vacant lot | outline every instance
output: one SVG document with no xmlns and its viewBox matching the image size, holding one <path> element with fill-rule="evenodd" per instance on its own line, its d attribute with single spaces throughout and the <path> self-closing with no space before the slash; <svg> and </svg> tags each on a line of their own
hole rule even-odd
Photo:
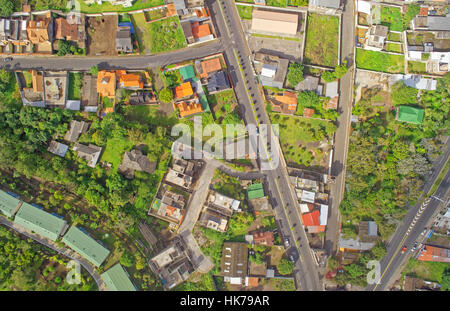
<svg viewBox="0 0 450 311">
<path fill-rule="evenodd" d="M 145 54 L 165 52 L 182 48 L 186 46 L 185 38 L 177 16 L 171 17 L 151 23 L 146 23 L 144 13 L 131 15 L 138 39 L 140 52 Z"/>
<path fill-rule="evenodd" d="M 100 5 L 96 4 L 87 5 L 84 1 L 77 0 L 80 5 L 80 9 L 81 13 L 90 13 L 113 12 L 127 12 L 147 8 L 164 5 L 164 0 L 139 0 L 135 1 L 131 7 L 125 8 L 121 5 L 113 5 L 108 2 L 104 2 Z"/>
<path fill-rule="evenodd" d="M 83 75 L 84 74 L 80 73 L 71 72 L 70 74 L 69 72 L 69 84 L 68 95 L 68 99 L 73 100 L 81 100 L 81 95 L 82 83 Z"/>
<path fill-rule="evenodd" d="M 330 148 L 326 134 L 327 121 L 296 117 L 271 113 L 270 116 L 272 123 L 279 124 L 279 136 L 280 142 L 285 159 L 288 164 L 297 167 L 325 167 L 327 160 L 327 154 Z"/>
<path fill-rule="evenodd" d="M 103 16 L 99 17 L 91 17 L 87 18 L 87 44 L 87 55 L 90 56 L 102 55 L 103 56 L 112 56 L 116 55 L 116 37 L 117 27 L 118 21 L 117 16 Z"/>
<path fill-rule="evenodd" d="M 386 45 L 386 50 L 390 52 L 393 52 L 402 53 L 403 49 L 402 51 L 402 46 L 401 44 L 397 44 L 388 42 Z"/>
<path fill-rule="evenodd" d="M 267 0 L 266 3 L 267 6 L 282 7 L 287 7 L 287 0 Z"/>
<path fill-rule="evenodd" d="M 436 262 L 427 262 L 419 261 L 414 259 L 410 259 L 404 271 L 405 275 L 413 276 L 424 280 L 438 282 L 439 284 L 442 280 L 442 276 L 446 268 L 449 269 L 450 267 L 450 263 Z"/>
<path fill-rule="evenodd" d="M 422 62 L 414 61 L 408 61 L 408 72 L 413 73 L 426 73 L 426 64 Z"/>
<path fill-rule="evenodd" d="M 388 35 L 387 40 L 391 41 L 400 42 L 401 42 L 401 34 L 399 33 L 389 32 Z"/>
<path fill-rule="evenodd" d="M 356 51 L 356 64 L 358 68 L 393 73 L 404 73 L 404 55 L 396 55 L 373 51 L 360 49 L 358 48 Z"/>
<path fill-rule="evenodd" d="M 400 8 L 389 7 L 383 6 L 381 10 L 381 21 L 382 25 L 388 26 L 389 30 L 398 31 L 403 31 L 402 16 L 402 12 L 401 14 Z"/>
<path fill-rule="evenodd" d="M 239 16 L 243 19 L 252 19 L 252 13 L 253 7 L 251 6 L 236 5 L 236 6 L 238 10 Z"/>
<path fill-rule="evenodd" d="M 306 31 L 306 37 L 304 57 L 304 62 L 306 63 L 331 67 L 335 67 L 337 65 L 338 57 L 339 37 L 338 39 L 339 18 L 334 16 L 321 15 L 317 14 L 309 14 Z"/>
</svg>

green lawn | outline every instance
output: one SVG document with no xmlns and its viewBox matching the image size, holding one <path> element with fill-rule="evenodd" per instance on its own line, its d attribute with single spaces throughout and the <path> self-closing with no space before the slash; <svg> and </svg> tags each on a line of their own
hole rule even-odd
<svg viewBox="0 0 450 311">
<path fill-rule="evenodd" d="M 69 75 L 69 80 L 68 99 L 71 100 L 81 100 L 81 91 L 83 74 L 81 73 L 70 72 Z"/>
<path fill-rule="evenodd" d="M 400 8 L 398 8 L 383 6 L 381 10 L 381 24 L 389 27 L 389 30 L 398 31 L 403 31 L 402 16 L 402 12 L 401 14 Z"/>
<path fill-rule="evenodd" d="M 235 0 L 235 2 L 251 3 L 255 3 L 254 2 L 253 0 Z"/>
<path fill-rule="evenodd" d="M 25 81 L 26 85 L 27 88 L 31 88 L 32 86 L 32 74 L 28 71 L 22 71 Z"/>
<path fill-rule="evenodd" d="M 236 6 L 238 10 L 239 16 L 243 19 L 252 19 L 252 14 L 253 6 L 249 6 L 237 5 Z"/>
<path fill-rule="evenodd" d="M 408 61 L 408 71 L 411 73 L 426 73 L 426 63 L 421 62 L 417 61 Z"/>
<path fill-rule="evenodd" d="M 436 262 L 427 262 L 410 259 L 404 271 L 406 275 L 414 276 L 424 280 L 437 282 L 441 282 L 443 273 L 446 268 L 450 268 L 450 263 Z"/>
<path fill-rule="evenodd" d="M 288 0 L 288 6 L 301 7 L 299 6 L 307 7 L 308 5 L 308 0 Z"/>
<path fill-rule="evenodd" d="M 131 19 L 132 19 L 133 26 L 136 34 L 139 46 L 140 52 L 142 53 L 149 54 L 151 49 L 152 39 L 150 29 L 146 22 L 145 18 L 144 13 L 140 13 L 136 14 L 133 14 Z"/>
<path fill-rule="evenodd" d="M 90 13 L 113 12 L 127 12 L 142 9 L 154 7 L 164 5 L 164 0 L 139 0 L 135 1 L 131 7 L 125 8 L 121 5 L 117 5 L 115 6 L 108 2 L 104 2 L 100 5 L 96 4 L 88 5 L 83 1 L 77 0 L 80 5 L 80 9 L 81 13 Z"/>
<path fill-rule="evenodd" d="M 267 0 L 266 3 L 267 6 L 282 7 L 287 7 L 287 0 Z"/>
<path fill-rule="evenodd" d="M 183 48 L 187 46 L 184 34 L 180 24 L 178 16 L 174 16 L 158 21 L 154 22 L 150 24 L 151 45 L 150 49 L 152 53 L 157 53 L 166 52 Z"/>
<path fill-rule="evenodd" d="M 305 51 L 304 54 L 305 63 L 333 67 L 337 66 L 339 40 L 338 36 L 339 30 L 339 18 L 334 16 L 321 15 L 313 13 L 308 15 L 308 19 L 306 33 Z"/>
<path fill-rule="evenodd" d="M 400 42 L 401 42 L 401 35 L 402 34 L 398 33 L 389 32 L 388 35 L 387 40 L 391 41 Z"/>
<path fill-rule="evenodd" d="M 356 51 L 356 63 L 358 68 L 392 73 L 404 73 L 404 55 L 396 55 L 373 51 L 360 49 L 358 48 Z"/>
<path fill-rule="evenodd" d="M 100 159 L 109 163 L 112 163 L 114 168 L 117 169 L 118 165 L 122 162 L 123 154 L 125 151 L 129 150 L 133 147 L 133 143 L 126 138 L 112 138 L 107 141 L 106 147 Z"/>
<path fill-rule="evenodd" d="M 390 52 L 394 52 L 401 53 L 403 52 L 402 47 L 402 45 L 401 44 L 389 43 L 389 41 L 386 45 L 386 50 Z"/>
</svg>

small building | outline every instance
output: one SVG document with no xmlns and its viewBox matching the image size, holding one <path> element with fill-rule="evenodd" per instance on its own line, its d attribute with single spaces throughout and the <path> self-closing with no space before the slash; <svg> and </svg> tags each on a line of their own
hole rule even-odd
<svg viewBox="0 0 450 311">
<path fill-rule="evenodd" d="M 304 77 L 304 80 L 299 83 L 295 86 L 295 90 L 298 91 L 317 91 L 319 84 L 319 80 L 321 80 L 317 77 L 308 75 Z"/>
<path fill-rule="evenodd" d="M 424 113 L 424 109 L 403 105 L 402 105 L 397 108 L 397 112 L 396 119 L 399 121 L 416 124 L 421 124 L 423 121 Z"/>
<path fill-rule="evenodd" d="M 175 88 L 175 98 L 178 99 L 179 99 L 192 96 L 193 94 L 193 90 L 190 82 L 185 82 Z"/>
<path fill-rule="evenodd" d="M 368 33 L 367 45 L 366 48 L 372 50 L 377 51 L 381 51 L 384 47 L 385 42 L 388 35 L 389 29 L 387 26 L 379 25 L 372 25 Z"/>
<path fill-rule="evenodd" d="M 156 104 L 157 100 L 154 94 L 150 91 L 141 91 L 134 93 L 130 94 L 129 100 L 129 104 L 132 105 L 147 105 Z"/>
<path fill-rule="evenodd" d="M 101 147 L 96 146 L 92 144 L 90 144 L 87 146 L 82 144 L 76 143 L 75 144 L 72 150 L 77 151 L 78 157 L 85 159 L 87 162 L 87 166 L 94 168 L 95 168 L 96 165 L 101 153 L 102 149 Z"/>
<path fill-rule="evenodd" d="M 299 16 L 297 13 L 285 12 L 254 8 L 252 14 L 252 18 L 251 31 L 254 32 L 279 33 L 279 34 L 296 35 L 298 26 Z"/>
<path fill-rule="evenodd" d="M 214 230 L 218 231 L 223 233 L 227 231 L 228 224 L 230 217 L 222 214 L 210 208 L 206 207 L 205 207 L 202 212 L 197 223 L 201 226 Z"/>
<path fill-rule="evenodd" d="M 110 251 L 104 247 L 83 231 L 75 226 L 72 226 L 67 232 L 62 239 L 62 242 L 74 250 L 90 262 L 97 267 L 100 267 L 107 257 L 109 255 Z"/>
<path fill-rule="evenodd" d="M 31 205 L 25 202 L 23 202 L 16 215 L 13 221 L 18 225 L 25 227 L 27 229 L 53 241 L 56 241 L 63 233 L 67 226 L 66 221 L 37 207 Z"/>
<path fill-rule="evenodd" d="M 105 283 L 108 290 L 111 291 L 136 291 L 136 288 L 131 281 L 125 269 L 118 263 L 105 272 L 101 274 L 101 277 Z"/>
<path fill-rule="evenodd" d="M 201 69 L 202 71 L 200 75 L 201 78 L 206 78 L 212 73 L 222 70 L 222 66 L 219 57 L 215 57 L 213 58 L 201 61 L 200 66 L 201 64 Z"/>
<path fill-rule="evenodd" d="M 188 21 L 184 22 L 182 22 L 180 23 L 182 27 L 184 35 L 185 35 L 186 40 L 187 44 L 191 44 L 195 43 L 195 40 L 193 35 L 191 23 Z"/>
<path fill-rule="evenodd" d="M 261 198 L 265 196 L 264 192 L 263 185 L 262 183 L 256 183 L 249 186 L 248 185 L 247 192 L 247 196 L 249 200 Z"/>
<path fill-rule="evenodd" d="M 313 117 L 315 110 L 311 108 L 304 108 L 303 111 L 303 116 L 305 117 L 309 117 L 309 118 Z"/>
<path fill-rule="evenodd" d="M 314 7 L 318 7 L 334 9 L 339 9 L 340 7 L 340 0 L 311 0 L 309 3 L 310 6 Z"/>
<path fill-rule="evenodd" d="M 269 231 L 265 232 L 261 232 L 253 233 L 253 238 L 254 244 L 258 245 L 273 246 L 274 244 L 274 236 L 273 232 Z"/>
<path fill-rule="evenodd" d="M 68 145 L 63 144 L 56 141 L 52 140 L 49 145 L 49 146 L 47 150 L 52 153 L 61 157 L 65 157 L 65 155 L 69 147 Z"/>
<path fill-rule="evenodd" d="M 55 72 L 47 71 L 43 77 L 44 93 L 44 97 L 46 105 L 60 108 L 64 108 L 66 103 L 67 92 L 68 84 L 68 73 L 65 71 L 59 72 Z"/>
<path fill-rule="evenodd" d="M 192 30 L 192 34 L 195 41 L 196 42 L 200 42 L 210 40 L 214 38 L 213 33 L 212 35 L 209 23 L 203 23 L 201 24 L 197 21 L 191 23 Z"/>
<path fill-rule="evenodd" d="M 21 205 L 21 201 L 17 198 L 4 191 L 0 190 L 0 212 L 7 216 L 8 217 L 13 217 Z"/>
<path fill-rule="evenodd" d="M 231 213 L 234 211 L 239 211 L 240 201 L 229 197 L 214 191 L 211 191 L 207 199 L 207 204 L 211 207 L 215 207 L 220 209 L 223 211 L 228 211 Z"/>
<path fill-rule="evenodd" d="M 366 251 L 371 249 L 376 243 L 378 239 L 377 230 L 377 224 L 373 221 L 361 221 L 358 226 L 358 236 L 355 238 L 345 238 L 342 233 L 340 235 L 338 243 L 339 250 L 342 252 L 351 252 Z"/>
<path fill-rule="evenodd" d="M 288 68 L 289 60 L 285 59 L 282 59 L 277 56 L 261 53 L 255 53 L 254 59 L 255 69 L 258 75 L 260 76 L 261 82 L 264 86 L 276 87 L 282 89 L 283 87 Z"/>
<path fill-rule="evenodd" d="M 338 81 L 334 81 L 332 82 L 326 83 L 325 88 L 325 96 L 329 98 L 330 98 L 330 100 L 328 104 L 328 109 L 332 109 L 336 110 L 338 105 L 339 96 L 338 89 Z"/>
<path fill-rule="evenodd" d="M 424 78 L 420 75 L 404 75 L 403 81 L 406 86 L 412 87 L 416 89 L 422 90 L 426 90 L 431 91 L 436 90 L 437 86 L 437 81 L 434 79 Z"/>
<path fill-rule="evenodd" d="M 156 166 L 156 162 L 152 162 L 139 150 L 135 149 L 131 151 L 125 151 L 123 157 L 122 163 L 118 167 L 118 172 L 122 174 L 126 177 L 130 179 L 134 179 L 134 172 L 137 171 L 145 172 L 150 174 L 154 173 Z"/>
<path fill-rule="evenodd" d="M 170 223 L 173 223 L 176 227 L 180 226 L 183 220 L 185 213 L 186 198 L 182 194 L 174 192 L 170 190 L 165 190 L 163 194 L 161 199 L 155 198 L 148 212 L 148 214 L 161 219 Z"/>
<path fill-rule="evenodd" d="M 117 86 L 121 88 L 133 90 L 141 89 L 144 87 L 144 83 L 142 78 L 141 75 L 132 73 L 128 73 L 124 70 L 118 70 L 117 69 L 116 74 L 118 81 Z"/>
<path fill-rule="evenodd" d="M 221 266 L 221 273 L 224 277 L 224 281 L 231 283 L 229 284 L 243 285 L 246 275 L 247 277 L 248 257 L 248 248 L 246 243 L 232 242 L 225 242 L 222 249 Z"/>
<path fill-rule="evenodd" d="M 81 107 L 81 101 L 79 100 L 68 100 L 67 99 L 65 108 L 69 110 L 75 111 L 79 111 Z"/>
<path fill-rule="evenodd" d="M 287 114 L 293 114 L 296 112 L 297 108 L 297 96 L 296 94 L 292 92 L 284 91 L 283 95 L 277 95 L 271 100 L 272 106 L 273 111 L 276 112 Z"/>
<path fill-rule="evenodd" d="M 48 14 L 36 16 L 34 20 L 29 21 L 26 29 L 28 38 L 32 44 L 38 45 L 44 43 L 50 44 L 50 51 L 51 49 L 51 43 L 53 39 L 53 24 L 50 12 Z"/>
<path fill-rule="evenodd" d="M 120 26 L 117 28 L 116 39 L 116 51 L 120 53 L 132 53 L 133 51 L 133 47 L 131 35 L 131 27 L 129 26 Z"/>
<path fill-rule="evenodd" d="M 418 260 L 423 261 L 445 262 L 450 263 L 450 250 L 446 248 L 442 247 L 434 246 L 426 244 L 420 252 L 418 259 Z"/>
<path fill-rule="evenodd" d="M 203 108 L 201 104 L 197 101 L 199 100 L 191 100 L 189 101 L 184 101 L 178 102 L 173 104 L 175 110 L 178 109 L 180 117 L 182 118 L 194 115 L 195 114 L 203 112 Z"/>
<path fill-rule="evenodd" d="M 83 14 L 69 14 L 66 18 L 60 17 L 55 19 L 55 39 L 60 40 L 65 40 L 75 42 L 79 48 L 85 48 L 86 35 L 85 28 L 85 18 Z"/>
<path fill-rule="evenodd" d="M 218 71 L 209 75 L 208 80 L 207 89 L 210 94 L 223 91 L 231 88 L 230 82 L 225 72 L 223 71 Z"/>
<path fill-rule="evenodd" d="M 169 168 L 165 178 L 165 181 L 183 188 L 189 189 L 191 186 L 193 181 L 193 177 L 182 172 L 177 171 L 171 168 Z"/>
<path fill-rule="evenodd" d="M 84 121 L 71 120 L 70 124 L 70 128 L 67 133 L 66 133 L 64 138 L 66 141 L 73 142 L 77 142 L 81 134 L 86 133 L 89 127 L 89 123 Z"/>
<path fill-rule="evenodd" d="M 112 99 L 116 98 L 115 97 L 116 81 L 116 76 L 115 72 L 102 70 L 98 72 L 97 79 L 97 90 L 98 94 L 102 97 L 106 97 Z"/>
<path fill-rule="evenodd" d="M 149 265 L 151 269 L 155 274 L 159 275 L 162 281 L 164 288 L 168 290 L 174 287 L 182 282 L 187 280 L 192 272 L 194 271 L 189 254 L 189 251 L 185 243 L 182 238 L 176 237 L 169 246 L 168 246 L 160 252 L 149 261 Z"/>
<path fill-rule="evenodd" d="M 187 81 L 192 79 L 195 78 L 195 73 L 194 69 L 192 65 L 187 65 L 189 66 L 186 66 L 179 68 L 179 72 L 183 80 L 183 81 Z"/>
</svg>

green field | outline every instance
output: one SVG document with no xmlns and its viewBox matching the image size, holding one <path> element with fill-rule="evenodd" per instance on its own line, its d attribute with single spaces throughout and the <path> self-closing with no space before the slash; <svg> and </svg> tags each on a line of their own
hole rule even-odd
<svg viewBox="0 0 450 311">
<path fill-rule="evenodd" d="M 152 43 L 151 44 L 151 53 L 157 53 L 166 52 L 183 48 L 187 46 L 184 34 L 180 24 L 178 16 L 174 16 L 166 19 L 154 22 L 150 24 L 150 31 Z"/>
<path fill-rule="evenodd" d="M 139 0 L 135 1 L 131 7 L 125 8 L 121 5 L 113 5 L 108 2 L 104 2 L 100 5 L 97 4 L 87 5 L 84 1 L 76 0 L 80 5 L 80 9 L 81 13 L 91 13 L 114 12 L 127 12 L 142 9 L 154 7 L 164 5 L 164 0 Z"/>
<path fill-rule="evenodd" d="M 71 100 L 81 100 L 81 91 L 83 74 L 81 73 L 70 72 L 69 75 L 69 80 L 68 99 Z"/>
<path fill-rule="evenodd" d="M 301 6 L 303 7 L 307 7 L 308 5 L 308 0 L 288 0 L 288 6 L 301 7 Z"/>
<path fill-rule="evenodd" d="M 132 142 L 125 138 L 112 138 L 107 141 L 106 146 L 100 160 L 113 164 L 113 167 L 117 169 L 118 165 L 122 162 L 123 154 L 125 151 L 130 150 L 133 146 Z"/>
<path fill-rule="evenodd" d="M 243 19 L 252 19 L 252 16 L 253 6 L 249 6 L 237 5 L 236 6 L 238 10 L 239 16 Z"/>
<path fill-rule="evenodd" d="M 392 73 L 404 73 L 404 55 L 396 55 L 373 51 L 360 49 L 358 48 L 356 51 L 356 64 L 358 68 Z"/>
<path fill-rule="evenodd" d="M 417 61 L 408 61 L 408 72 L 413 73 L 426 73 L 426 63 L 421 62 Z"/>
<path fill-rule="evenodd" d="M 335 67 L 338 61 L 339 33 L 339 18 L 334 16 L 321 15 L 313 13 L 308 15 L 308 19 L 306 31 L 306 37 L 304 57 L 306 63 L 331 67 Z"/>
<path fill-rule="evenodd" d="M 442 280 L 442 276 L 446 268 L 450 268 L 450 263 L 438 262 L 429 262 L 419 261 L 414 259 L 410 259 L 404 271 L 406 275 L 414 276 L 421 279 L 440 283 Z"/>
<path fill-rule="evenodd" d="M 389 32 L 388 35 L 387 40 L 391 41 L 400 42 L 401 42 L 401 34 L 399 33 Z"/>
<path fill-rule="evenodd" d="M 403 31 L 402 16 L 402 12 L 401 14 L 400 8 L 398 8 L 383 6 L 381 10 L 381 24 L 389 27 L 389 30 L 398 31 Z"/>
<path fill-rule="evenodd" d="M 267 6 L 282 7 L 287 7 L 287 0 L 267 0 L 266 3 Z"/>
<path fill-rule="evenodd" d="M 401 53 L 403 52 L 402 47 L 402 45 L 401 44 L 389 43 L 390 42 L 386 43 L 386 50 L 390 52 L 394 52 Z"/>
</svg>

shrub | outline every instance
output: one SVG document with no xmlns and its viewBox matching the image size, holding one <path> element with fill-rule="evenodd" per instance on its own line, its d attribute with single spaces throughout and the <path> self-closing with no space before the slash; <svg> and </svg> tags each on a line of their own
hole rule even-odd
<svg viewBox="0 0 450 311">
<path fill-rule="evenodd" d="M 159 93 L 159 100 L 165 103 L 168 103 L 172 101 L 173 99 L 173 92 L 168 88 L 163 88 Z"/>
</svg>

